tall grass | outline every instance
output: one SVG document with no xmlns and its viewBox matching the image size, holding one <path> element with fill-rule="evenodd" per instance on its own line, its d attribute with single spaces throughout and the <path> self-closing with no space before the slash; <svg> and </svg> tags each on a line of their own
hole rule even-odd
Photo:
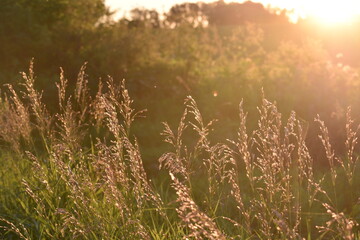
<svg viewBox="0 0 360 240">
<path fill-rule="evenodd" d="M 138 140 L 132 134 L 131 127 L 136 118 L 143 116 L 145 111 L 135 110 L 124 81 L 118 82 L 109 77 L 106 82 L 100 82 L 98 92 L 94 97 L 90 97 L 84 65 L 80 70 L 74 91 L 70 93 L 62 70 L 57 85 L 59 99 L 56 114 L 50 114 L 42 100 L 42 94 L 34 88 L 35 76 L 32 63 L 28 74 L 23 74 L 24 81 L 23 90 L 19 95 L 10 84 L 7 93 L 0 98 L 1 175 L 0 216 L 1 237 L 10 239 L 193 239 L 359 239 L 360 199 L 359 163 L 357 149 L 359 126 L 355 126 L 349 107 L 346 124 L 345 156 L 337 156 L 333 150 L 326 125 L 318 116 L 315 120 L 319 125 L 319 146 L 323 146 L 325 156 L 329 164 L 328 170 L 324 173 L 313 168 L 313 160 L 306 144 L 307 126 L 292 112 L 285 122 L 275 104 L 263 98 L 258 110 L 259 114 L 257 129 L 250 133 L 246 126 L 247 117 L 241 101 L 239 107 L 239 124 L 237 139 L 225 139 L 223 143 L 213 143 L 210 135 L 215 121 L 206 122 L 193 98 L 187 97 L 185 101 L 185 110 L 176 129 L 165 122 L 162 135 L 171 148 L 159 158 L 159 168 L 170 176 L 159 179 L 149 179 L 145 170 Z M 152 182 L 162 182 L 156 185 Z"/>
</svg>

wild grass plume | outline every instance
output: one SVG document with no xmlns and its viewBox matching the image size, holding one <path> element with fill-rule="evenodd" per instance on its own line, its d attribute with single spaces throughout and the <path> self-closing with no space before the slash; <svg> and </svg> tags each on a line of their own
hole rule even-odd
<svg viewBox="0 0 360 240">
<path fill-rule="evenodd" d="M 141 142 L 132 132 L 133 122 L 146 113 L 134 109 L 134 103 L 124 81 L 115 81 L 112 77 L 100 82 L 97 93 L 93 96 L 87 85 L 86 64 L 81 68 L 73 91 L 69 91 L 69 82 L 61 69 L 60 81 L 56 84 L 58 91 L 58 110 L 52 113 L 42 101 L 42 94 L 34 87 L 36 79 L 32 63 L 28 73 L 23 73 L 24 82 L 20 94 L 14 86 L 8 85 L 8 91 L 2 95 L 0 101 L 1 173 L 0 216 L 0 237 L 8 239 L 243 239 L 360 239 L 360 185 L 358 147 L 359 126 L 355 124 L 349 107 L 346 115 L 344 155 L 339 155 L 333 148 L 326 124 L 318 116 L 315 120 L 319 127 L 319 142 L 328 165 L 325 169 L 320 171 L 314 167 L 314 160 L 307 144 L 307 124 L 292 111 L 286 118 L 278 110 L 277 105 L 263 96 L 258 111 L 257 127 L 251 132 L 247 126 L 247 114 L 244 109 L 244 102 L 240 102 L 237 134 L 235 139 L 225 139 L 221 142 L 214 142 L 211 135 L 214 128 L 221 127 L 221 123 L 211 120 L 207 122 L 195 100 L 190 96 L 185 99 L 185 109 L 176 128 L 165 122 L 161 133 L 168 150 L 158 159 L 159 173 L 150 178 L 144 165 Z"/>
</svg>

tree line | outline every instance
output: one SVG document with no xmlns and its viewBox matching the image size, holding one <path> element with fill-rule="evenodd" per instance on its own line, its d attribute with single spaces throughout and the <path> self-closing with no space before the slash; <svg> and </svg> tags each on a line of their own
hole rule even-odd
<svg viewBox="0 0 360 240">
<path fill-rule="evenodd" d="M 311 128 L 314 116 L 318 113 L 335 129 L 335 139 L 342 135 L 339 123 L 344 120 L 344 110 L 347 105 L 355 105 L 353 112 L 357 113 L 359 84 L 358 67 L 359 52 L 356 40 L 360 35 L 356 27 L 341 29 L 341 36 L 315 27 L 311 20 L 302 20 L 291 24 L 286 10 L 270 9 L 258 3 L 249 2 L 239 3 L 227 3 L 220 1 L 209 3 L 186 3 L 175 5 L 168 11 L 162 14 L 155 10 L 139 8 L 131 10 L 130 15 L 114 20 L 111 12 L 103 0 L 3 0 L 0 7 L 0 84 L 20 82 L 19 72 L 27 69 L 30 60 L 34 57 L 38 88 L 45 90 L 44 97 L 49 105 L 54 104 L 56 92 L 53 82 L 57 80 L 60 72 L 59 67 L 63 68 L 72 87 L 81 66 L 87 61 L 87 78 L 91 91 L 95 94 L 99 77 L 105 80 L 109 74 L 118 80 L 126 79 L 131 92 L 138 100 L 138 104 L 147 109 L 149 118 L 137 129 L 149 139 L 160 138 L 156 135 L 161 126 L 152 123 L 177 119 L 176 114 L 182 106 L 182 99 L 189 94 L 195 96 L 209 118 L 218 118 L 228 122 L 234 128 L 237 124 L 236 108 L 241 99 L 245 100 L 250 118 L 256 115 L 256 107 L 263 91 L 271 100 L 276 100 L 282 112 L 287 113 L 294 108 Z M 218 136 L 231 135 L 233 131 L 225 128 L 218 131 Z M 156 141 L 144 141 L 144 145 L 155 148 Z"/>
</svg>

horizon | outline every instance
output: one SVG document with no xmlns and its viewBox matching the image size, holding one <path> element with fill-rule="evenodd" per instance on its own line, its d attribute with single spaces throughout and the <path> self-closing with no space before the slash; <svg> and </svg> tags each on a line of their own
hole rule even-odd
<svg viewBox="0 0 360 240">
<path fill-rule="evenodd" d="M 291 22 L 296 22 L 300 19 L 304 19 L 309 18 L 317 20 L 319 22 L 327 24 L 348 24 L 352 22 L 360 16 L 360 3 L 354 0 L 333 1 L 331 2 L 324 0 L 317 1 L 305 0 L 299 2 L 295 0 L 253 0 L 254 3 L 261 3 L 265 8 L 284 9 L 292 13 L 288 15 Z M 199 1 L 169 0 L 166 1 L 162 0 L 149 1 L 143 0 L 135 0 L 130 2 L 126 2 L 117 0 L 105 0 L 105 4 L 109 6 L 112 11 L 116 11 L 115 16 L 116 19 L 120 18 L 129 14 L 132 9 L 139 8 L 154 9 L 161 13 L 168 11 L 173 5 L 189 2 L 193 3 L 200 2 L 208 3 L 215 2 L 209 0 Z M 232 2 L 242 3 L 247 1 L 223 1 L 227 3 Z"/>
</svg>

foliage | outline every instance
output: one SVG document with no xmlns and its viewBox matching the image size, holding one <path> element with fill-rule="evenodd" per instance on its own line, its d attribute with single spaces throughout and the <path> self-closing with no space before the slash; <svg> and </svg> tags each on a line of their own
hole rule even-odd
<svg viewBox="0 0 360 240">
<path fill-rule="evenodd" d="M 103 0 L 3 0 L 0 6 L 0 82 L 3 90 L 0 95 L 0 197 L 1 236 L 11 239 L 75 239 L 119 239 L 129 236 L 134 239 L 225 238 L 292 238 L 323 239 L 345 237 L 349 239 L 359 238 L 359 223 L 358 128 L 352 117 L 358 118 L 360 112 L 359 91 L 359 23 L 330 30 L 318 28 L 309 19 L 290 24 L 286 12 L 266 8 L 259 4 L 249 2 L 241 3 L 186 3 L 174 6 L 163 15 L 155 10 L 139 8 L 118 20 L 113 20 Z M 39 75 L 34 77 L 33 64 L 19 85 L 19 74 L 34 57 Z M 145 113 L 133 110 L 148 109 L 146 118 L 134 122 Z M 183 98 L 186 111 L 181 116 Z M 127 88 L 119 79 L 127 79 Z M 181 118 L 177 130 L 172 129 Z M 137 101 L 131 101 L 129 91 Z M 163 137 L 170 145 L 162 144 Z M 214 117 L 217 121 L 206 122 Z"/>
<path fill-rule="evenodd" d="M 159 166 L 169 173 L 170 178 L 166 178 L 159 172 L 158 177 L 150 179 L 145 171 L 139 141 L 132 133 L 131 127 L 136 118 L 145 112 L 135 110 L 124 81 L 117 84 L 110 76 L 105 83 L 100 82 L 98 92 L 93 98 L 89 95 L 88 82 L 84 66 L 80 69 L 73 94 L 68 93 L 68 82 L 62 71 L 58 84 L 58 111 L 52 115 L 43 104 L 41 94 L 34 88 L 35 78 L 32 63 L 28 74 L 23 73 L 24 89 L 21 97 L 9 84 L 9 97 L 1 98 L 1 138 L 3 146 L 1 158 L 1 183 L 0 234 L 5 238 L 40 239 L 177 239 L 181 238 L 198 239 L 265 239 L 334 238 L 355 239 L 359 237 L 359 178 L 357 148 L 359 127 L 353 124 L 350 107 L 347 112 L 345 149 L 346 156 L 336 156 L 331 144 L 327 127 L 319 117 L 315 119 L 320 129 L 319 139 L 323 146 L 329 168 L 323 173 L 315 169 L 312 157 L 305 142 L 307 132 L 304 124 L 293 111 L 284 123 L 276 105 L 263 98 L 258 110 L 259 116 L 256 128 L 251 134 L 247 128 L 247 115 L 240 102 L 237 139 L 214 144 L 210 136 L 214 121 L 206 122 L 193 98 L 187 97 L 185 101 L 185 110 L 176 131 L 166 122 L 161 136 L 172 146 L 159 159 Z M 4 120 L 11 116 L 12 121 Z"/>
</svg>

